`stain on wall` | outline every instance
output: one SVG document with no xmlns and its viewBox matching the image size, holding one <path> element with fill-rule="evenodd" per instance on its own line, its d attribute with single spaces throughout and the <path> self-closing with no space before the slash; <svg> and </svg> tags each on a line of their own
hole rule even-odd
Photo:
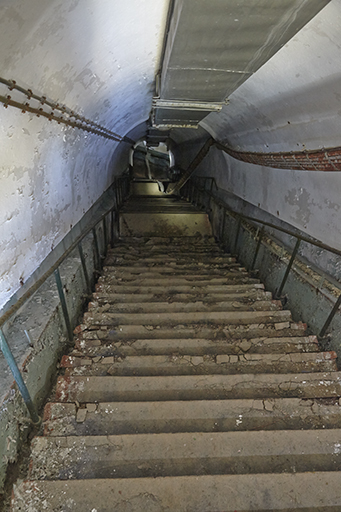
<svg viewBox="0 0 341 512">
<path fill-rule="evenodd" d="M 18 84 L 50 99 L 61 103 L 111 130 L 123 135 L 148 118 L 154 87 L 155 75 L 158 69 L 169 0 L 133 0 L 127 3 L 89 0 L 65 2 L 61 0 L 42 1 L 4 0 L 0 6 L 0 70 L 3 78 L 16 80 Z M 48 254 L 110 185 L 117 170 L 113 166 L 116 143 L 85 132 L 64 126 L 9 107 L 5 109 L 0 105 L 1 115 L 0 138 L 0 244 L 1 248 L 0 281 L 0 309 Z M 0 94 L 10 93 L 5 86 L 0 86 Z"/>
</svg>

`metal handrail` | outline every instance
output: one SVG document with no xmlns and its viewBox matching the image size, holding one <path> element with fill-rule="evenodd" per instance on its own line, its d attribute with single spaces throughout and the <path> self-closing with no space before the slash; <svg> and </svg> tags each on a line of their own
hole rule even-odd
<svg viewBox="0 0 341 512">
<path fill-rule="evenodd" d="M 242 220 L 255 222 L 263 225 L 260 234 L 252 264 L 253 269 L 264 233 L 264 226 L 267 226 L 289 235 L 296 239 L 296 243 L 292 253 L 280 286 L 276 295 L 280 296 L 282 292 L 298 252 L 299 246 L 302 241 L 337 255 L 341 257 L 341 251 L 329 246 L 318 240 L 310 239 L 305 236 L 260 219 L 245 215 L 234 210 L 221 199 L 215 196 L 213 192 L 213 184 L 218 191 L 219 188 L 214 177 L 195 177 L 186 185 L 191 185 L 198 190 L 207 194 L 209 198 L 213 199 L 218 206 L 221 207 L 232 216 L 238 219 L 237 231 L 234 245 L 236 250 Z M 341 305 L 341 293 L 335 303 L 332 310 L 324 324 L 319 334 L 319 338 L 323 338 L 325 335 L 329 326 L 338 310 Z M 337 282 L 330 276 L 330 281 L 336 286 L 341 288 L 341 283 Z M 202 188 L 194 181 L 205 180 L 205 184 Z M 189 200 L 194 200 L 190 197 L 190 189 L 186 186 L 186 190 Z M 210 181 L 210 191 L 206 187 L 206 182 Z"/>
<path fill-rule="evenodd" d="M 72 340 L 73 334 L 59 270 L 60 266 L 67 257 L 78 247 L 79 252 L 84 275 L 88 292 L 89 292 L 90 281 L 87 271 L 81 244 L 83 240 L 91 231 L 96 233 L 96 228 L 102 221 L 106 230 L 106 216 L 111 213 L 111 223 L 113 222 L 113 212 L 118 210 L 128 192 L 129 176 L 120 176 L 114 180 L 112 187 L 115 187 L 115 200 L 114 205 L 109 208 L 86 229 L 77 238 L 56 262 L 15 302 L 0 318 L 0 348 L 9 366 L 30 414 L 33 424 L 41 422 L 28 390 L 23 380 L 19 369 L 12 353 L 3 333 L 2 328 L 5 322 L 9 320 L 40 287 L 50 276 L 54 273 L 69 340 Z M 99 249 L 97 237 L 94 237 L 95 250 L 97 257 L 97 266 L 100 267 L 100 262 Z M 113 245 L 114 232 L 112 223 L 111 226 L 111 245 Z M 107 233 L 104 239 L 106 241 Z"/>
<path fill-rule="evenodd" d="M 194 180 L 200 179 L 204 180 L 211 181 L 211 189 L 210 191 L 204 188 L 202 190 L 209 194 L 215 201 L 218 205 L 229 211 L 237 216 L 242 217 L 243 219 L 259 223 L 265 226 L 267 226 L 275 229 L 291 236 L 302 239 L 301 241 L 309 243 L 315 246 L 333 253 L 341 257 L 341 250 L 336 249 L 318 240 L 312 239 L 300 234 L 298 234 L 288 229 L 277 226 L 269 222 L 258 219 L 254 217 L 248 216 L 234 210 L 229 206 L 221 199 L 216 197 L 212 192 L 213 183 L 218 191 L 219 190 L 214 177 L 196 177 L 192 179 L 194 184 Z"/>
</svg>

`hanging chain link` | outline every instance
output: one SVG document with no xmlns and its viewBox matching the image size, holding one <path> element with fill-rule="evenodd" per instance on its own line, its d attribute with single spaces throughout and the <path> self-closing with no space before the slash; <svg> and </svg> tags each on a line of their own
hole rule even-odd
<svg viewBox="0 0 341 512">
<path fill-rule="evenodd" d="M 51 121 L 55 121 L 71 127 L 80 129 L 87 132 L 92 133 L 105 138 L 121 142 L 126 142 L 134 145 L 134 141 L 125 136 L 123 137 L 116 133 L 80 115 L 66 106 L 62 104 L 49 100 L 46 96 L 40 96 L 33 93 L 32 89 L 26 89 L 17 85 L 16 80 L 6 80 L 0 76 L 0 83 L 8 87 L 9 91 L 17 91 L 26 96 L 25 101 L 16 101 L 9 95 L 0 95 L 0 102 L 6 107 L 11 106 L 20 109 L 22 113 L 30 112 L 34 114 L 38 117 L 44 117 Z M 38 101 L 40 105 L 37 108 L 29 104 L 32 99 Z"/>
</svg>

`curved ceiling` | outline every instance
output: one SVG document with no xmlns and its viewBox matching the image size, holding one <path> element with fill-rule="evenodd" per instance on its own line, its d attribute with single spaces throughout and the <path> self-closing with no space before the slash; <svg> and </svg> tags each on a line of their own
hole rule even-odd
<svg viewBox="0 0 341 512">
<path fill-rule="evenodd" d="M 0 51 L 1 73 L 6 78 L 14 79 L 20 84 L 62 103 L 119 133 L 125 133 L 148 117 L 155 86 L 155 76 L 159 67 L 169 0 L 130 0 L 126 2 L 107 0 L 75 0 L 68 2 L 61 0 L 42 1 L 6 0 L 1 2 L 0 11 L 1 40 Z"/>
</svg>

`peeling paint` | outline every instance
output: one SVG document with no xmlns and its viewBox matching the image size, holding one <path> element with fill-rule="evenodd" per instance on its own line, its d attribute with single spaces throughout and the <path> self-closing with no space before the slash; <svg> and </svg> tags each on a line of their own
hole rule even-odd
<svg viewBox="0 0 341 512">
<path fill-rule="evenodd" d="M 311 216 L 311 212 L 310 208 L 311 202 L 310 200 L 311 194 L 307 192 L 307 190 L 301 187 L 298 189 L 294 189 L 289 190 L 287 194 L 284 198 L 286 203 L 297 207 L 297 209 L 294 216 L 297 222 L 298 222 L 304 226 L 309 222 Z"/>
</svg>

